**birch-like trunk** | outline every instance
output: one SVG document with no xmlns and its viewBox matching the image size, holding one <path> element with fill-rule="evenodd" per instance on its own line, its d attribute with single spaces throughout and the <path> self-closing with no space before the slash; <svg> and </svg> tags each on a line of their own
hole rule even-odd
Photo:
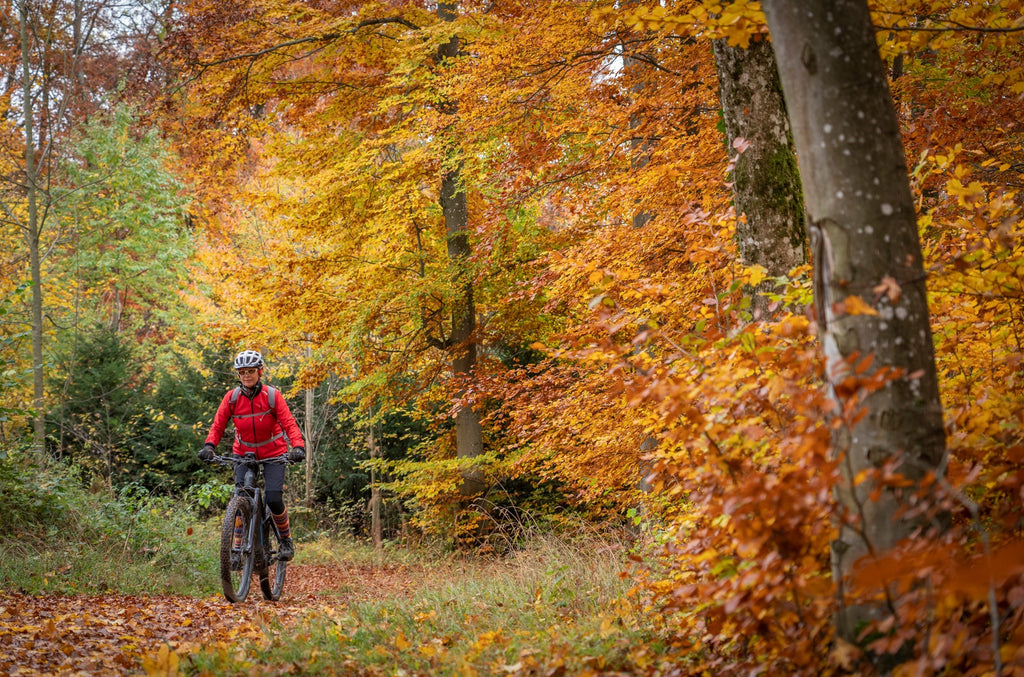
<svg viewBox="0 0 1024 677">
<path fill-rule="evenodd" d="M 316 449 L 314 438 L 315 431 L 313 421 L 315 414 L 315 392 L 313 388 L 305 388 L 305 403 L 304 437 L 306 457 L 304 467 L 304 478 L 305 490 L 304 495 L 306 507 L 311 507 L 313 503 L 314 492 L 313 473 Z M 306 355 L 309 356 L 309 350 Z"/>
<path fill-rule="evenodd" d="M 383 548 L 381 511 L 382 497 L 380 486 L 378 469 L 375 462 L 371 466 L 370 486 L 371 490 L 370 508 L 371 512 L 371 532 L 376 552 L 381 555 Z M 370 421 L 367 434 L 367 444 L 371 461 L 376 461 L 380 456 L 380 452 L 374 432 L 373 409 L 370 409 Z"/>
<path fill-rule="evenodd" d="M 918 232 L 899 126 L 865 0 L 765 0 L 764 6 L 775 50 L 801 171 L 814 262 L 815 294 L 821 344 L 825 352 L 833 395 L 842 407 L 853 394 L 849 391 L 850 364 L 858 355 L 875 357 L 869 374 L 884 366 L 899 370 L 899 376 L 862 400 L 868 415 L 833 439 L 843 472 L 838 494 L 844 511 L 839 536 L 833 547 L 833 565 L 840 590 L 860 558 L 885 553 L 926 523 L 900 515 L 929 474 L 944 475 L 946 449 Z M 887 613 L 884 606 L 842 605 L 836 622 L 840 636 L 854 642 L 858 624 Z M 910 482 L 905 488 L 884 487 L 876 501 L 869 495 L 879 486 L 872 479 L 854 485 L 859 472 L 878 470 L 890 464 Z M 859 297 L 878 314 L 843 314 L 841 302 L 852 294 Z M 932 522 L 937 529 L 945 528 L 941 516 Z"/>
<path fill-rule="evenodd" d="M 30 38 L 32 33 L 29 23 L 29 0 L 22 0 L 19 4 L 19 33 L 21 49 L 22 89 L 22 107 L 25 143 L 25 186 L 27 202 L 26 222 L 24 231 L 29 254 L 32 289 L 31 309 L 32 327 L 31 331 L 33 384 L 33 405 L 35 412 L 33 430 L 33 445 L 40 454 L 45 451 L 45 408 L 43 368 L 43 304 L 40 245 L 42 225 L 39 217 L 38 202 L 39 178 L 36 156 L 32 82 L 32 67 Z"/>
</svg>

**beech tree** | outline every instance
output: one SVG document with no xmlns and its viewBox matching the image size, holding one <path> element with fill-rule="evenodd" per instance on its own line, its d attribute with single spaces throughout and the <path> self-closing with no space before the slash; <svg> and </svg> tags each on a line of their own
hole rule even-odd
<svg viewBox="0 0 1024 677">
<path fill-rule="evenodd" d="M 775 278 L 786 275 L 794 267 L 804 262 L 803 206 L 799 176 L 773 50 L 770 43 L 762 36 L 755 36 L 748 46 L 732 44 L 728 37 L 713 41 L 726 134 L 735 163 L 732 175 L 738 252 L 744 264 L 764 266 L 767 278 L 751 292 L 751 300 L 755 318 L 769 315 L 770 301 L 764 294 L 775 290 Z"/>
<path fill-rule="evenodd" d="M 274 271 L 293 292 L 277 309 L 279 317 L 321 315 L 320 330 L 310 332 L 313 353 L 308 372 L 356 370 L 363 398 L 376 388 L 397 390 L 404 377 L 413 374 L 425 383 L 443 383 L 451 395 L 455 453 L 461 460 L 479 455 L 483 448 L 479 406 L 465 399 L 477 362 L 477 281 L 479 266 L 472 260 L 474 235 L 470 228 L 475 179 L 464 168 L 476 154 L 460 137 L 461 113 L 458 83 L 464 58 L 458 2 L 443 2 L 433 6 L 359 3 L 355 16 L 340 6 L 318 9 L 316 22 L 308 21 L 307 8 L 288 6 L 296 38 L 284 41 L 228 7 L 190 7 L 172 49 L 196 77 L 190 88 L 206 92 L 197 99 L 220 102 L 207 121 L 186 116 L 204 128 L 181 142 L 192 143 L 201 134 L 230 144 L 230 149 L 204 142 L 190 156 L 213 167 L 232 154 L 240 167 L 247 162 L 240 139 L 252 139 L 250 176 L 255 177 L 243 191 L 227 190 L 210 201 L 209 233 L 237 228 L 228 195 L 274 226 L 269 237 L 256 234 L 258 245 L 286 249 L 303 240 L 301 250 L 281 255 L 295 263 Z M 276 196 L 260 196 L 259 177 L 276 176 L 290 187 Z M 481 488 L 478 475 L 466 471 L 460 490 L 469 495 Z M 207 31 L 224 30 L 227 25 L 237 39 L 209 41 Z M 290 336 L 271 336 L 271 327 L 260 329 L 271 346 L 280 347 Z M 248 281 L 228 303 L 244 304 L 252 286 Z M 342 294 L 350 302 L 340 305 L 322 303 L 323 297 Z M 357 365 L 337 357 L 350 351 L 361 355 Z M 321 86 L 327 81 L 340 83 L 336 89 Z M 308 246 L 315 239 L 330 247 Z"/>
<path fill-rule="evenodd" d="M 474 284 L 470 273 L 465 270 L 465 263 L 472 253 L 469 237 L 469 219 L 466 190 L 463 183 L 461 158 L 457 140 L 449 138 L 446 142 L 446 155 L 442 170 L 441 186 L 439 198 L 447 235 L 447 248 L 453 275 L 452 281 L 454 296 L 451 312 L 451 332 L 447 347 L 451 354 L 452 373 L 455 380 L 464 382 L 473 377 L 477 353 L 475 332 L 476 314 L 473 294 Z M 463 403 L 457 407 L 456 422 L 456 453 L 459 458 L 471 458 L 481 455 L 483 448 L 479 409 L 472 403 Z M 437 53 L 438 67 L 442 69 L 461 54 L 460 37 L 453 34 L 448 41 L 439 46 Z M 484 487 L 479 472 L 466 471 L 460 491 L 468 496 L 477 493 Z M 458 2 L 438 2 L 437 15 L 442 22 L 453 23 L 458 15 Z M 441 105 L 441 112 L 453 117 L 458 115 L 457 103 L 446 99 Z M 464 384 L 458 386 L 460 392 L 466 388 Z M 451 135 L 451 125 L 445 131 Z"/>
<path fill-rule="evenodd" d="M 864 0 L 768 0 L 764 5 L 775 49 L 801 170 L 814 263 L 814 291 L 819 337 L 827 362 L 829 384 L 839 413 L 849 416 L 854 407 L 864 407 L 863 417 L 849 417 L 849 426 L 834 429 L 833 445 L 843 477 L 837 492 L 844 511 L 838 539 L 833 544 L 833 569 L 841 588 L 862 557 L 884 553 L 925 525 L 919 510 L 909 515 L 916 493 L 944 474 L 946 451 L 920 244 L 901 135 L 867 5 Z M 885 609 L 866 606 L 841 606 L 837 618 L 839 635 L 853 642 L 860 622 L 879 616 Z"/>
</svg>

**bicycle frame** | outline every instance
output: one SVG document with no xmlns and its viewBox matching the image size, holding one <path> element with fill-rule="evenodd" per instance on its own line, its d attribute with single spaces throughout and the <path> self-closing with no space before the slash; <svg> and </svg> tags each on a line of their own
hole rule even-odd
<svg viewBox="0 0 1024 677">
<path fill-rule="evenodd" d="M 267 511 L 262 487 L 256 485 L 257 470 L 248 458 L 233 463 L 245 463 L 247 467 L 243 487 L 236 487 L 235 496 L 247 496 L 252 502 L 253 507 L 251 516 L 243 534 L 242 549 L 243 555 L 248 556 L 253 547 L 258 545 L 257 556 L 263 554 L 264 548 L 262 536 L 262 530 L 257 529 L 258 524 L 265 519 Z M 246 457 L 252 455 L 247 453 Z M 255 461 L 254 454 L 252 461 Z M 259 534 L 259 539 L 255 538 Z"/>
<path fill-rule="evenodd" d="M 286 563 L 277 559 L 277 551 L 273 547 L 273 539 L 280 543 L 280 534 L 265 500 L 264 491 L 257 481 L 261 466 L 267 464 L 288 463 L 283 457 L 258 460 L 252 452 L 240 458 L 236 456 L 215 456 L 213 461 L 221 465 L 246 465 L 246 470 L 242 486 L 237 487 L 230 501 L 222 530 L 221 559 L 221 578 L 225 596 L 232 602 L 244 601 L 248 594 L 253 572 L 257 573 L 264 596 L 270 600 L 278 600 L 284 583 Z M 236 547 L 233 542 L 235 536 L 228 531 L 235 529 L 239 518 L 244 520 L 240 544 Z M 238 585 L 233 581 L 231 572 L 240 570 Z M 239 562 L 235 563 L 231 557 L 236 551 L 239 555 Z"/>
</svg>

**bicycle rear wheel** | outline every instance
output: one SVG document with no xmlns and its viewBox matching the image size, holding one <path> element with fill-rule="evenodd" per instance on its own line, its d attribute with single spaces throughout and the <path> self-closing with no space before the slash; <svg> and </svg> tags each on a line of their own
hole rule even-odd
<svg viewBox="0 0 1024 677">
<path fill-rule="evenodd" d="M 275 601 L 279 599 L 282 593 L 286 575 L 287 562 L 279 561 L 277 556 L 280 549 L 280 537 L 268 513 L 262 524 L 263 532 L 263 562 L 257 573 L 260 581 L 261 590 L 265 599 Z"/>
<path fill-rule="evenodd" d="M 220 550 L 220 576 L 225 597 L 232 602 L 241 602 L 246 599 L 251 585 L 256 549 L 252 547 L 250 522 L 252 513 L 252 500 L 245 496 L 235 496 L 229 502 L 222 527 Z M 239 545 L 235 547 L 236 527 L 240 524 L 242 534 Z"/>
</svg>

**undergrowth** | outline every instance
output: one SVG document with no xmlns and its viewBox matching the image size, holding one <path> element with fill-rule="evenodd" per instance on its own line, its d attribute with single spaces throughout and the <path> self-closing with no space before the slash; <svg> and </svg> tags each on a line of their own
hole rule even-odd
<svg viewBox="0 0 1024 677">
<path fill-rule="evenodd" d="M 263 618 L 263 637 L 208 644 L 183 659 L 180 668 L 186 674 L 434 675 L 644 673 L 666 660 L 666 649 L 629 596 L 630 580 L 623 575 L 631 545 L 627 537 L 578 525 L 574 531 L 519 529 L 515 545 L 498 557 L 492 549 L 468 553 L 390 544 L 382 553 L 354 541 L 328 538 L 302 539 L 297 564 L 358 564 L 371 578 L 375 569 L 404 578 L 387 593 L 374 596 L 355 589 L 337 594 L 286 625 Z M 134 486 L 92 493 L 74 469 L 53 462 L 43 469 L 21 456 L 0 457 L 0 559 L 0 588 L 33 594 L 168 593 L 201 597 L 217 595 L 216 560 L 217 516 L 197 522 L 205 507 L 149 494 Z"/>
<path fill-rule="evenodd" d="M 31 593 L 96 593 L 111 591 L 128 594 L 148 593 L 207 594 L 215 591 L 215 529 L 195 526 L 196 515 L 188 504 L 162 496 L 151 496 L 139 486 L 129 485 L 113 492 L 105 489 L 93 494 L 74 469 L 52 461 L 43 469 L 30 458 L 16 453 L 0 457 L 0 562 L 0 588 Z"/>
<path fill-rule="evenodd" d="M 409 591 L 376 599 L 358 597 L 311 613 L 294 626 L 266 625 L 264 639 L 243 645 L 212 646 L 188 657 L 188 672 L 201 675 L 244 674 L 380 675 L 572 674 L 646 671 L 663 658 L 664 649 L 639 616 L 628 596 L 630 583 L 620 575 L 626 566 L 627 544 L 591 532 L 581 538 L 548 534 L 534 534 L 524 546 L 501 558 L 469 555 L 424 558 Z M 314 557 L 329 559 L 321 541 Z M 383 564 L 388 566 L 392 554 L 385 552 Z"/>
</svg>

